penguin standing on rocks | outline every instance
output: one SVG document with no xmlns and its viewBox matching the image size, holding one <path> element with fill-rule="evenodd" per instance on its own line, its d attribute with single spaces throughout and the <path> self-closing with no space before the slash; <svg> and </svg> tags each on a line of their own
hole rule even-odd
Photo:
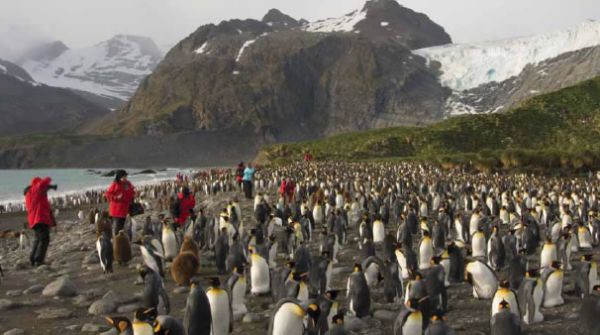
<svg viewBox="0 0 600 335">
<path fill-rule="evenodd" d="M 106 235 L 102 234 L 97 237 L 96 247 L 102 269 L 105 274 L 112 273 L 113 271 L 113 247 L 111 241 Z"/>
<path fill-rule="evenodd" d="M 417 299 L 409 299 L 402 308 L 395 321 L 393 328 L 394 335 L 422 335 L 425 327 L 424 321 L 424 317 L 422 313 L 419 309 L 419 303 Z"/>
<path fill-rule="evenodd" d="M 526 272 L 526 277 L 518 291 L 518 302 L 521 309 L 523 322 L 526 324 L 531 324 L 541 322 L 544 320 L 544 316 L 540 311 L 543 301 L 544 291 L 544 285 L 540 278 L 537 277 L 537 271 L 531 269 Z"/>
<path fill-rule="evenodd" d="M 511 312 L 511 308 L 508 302 L 502 300 L 498 307 L 498 312 L 492 317 L 491 322 L 491 335 L 521 335 L 521 330 L 520 319 L 515 314 Z"/>
<path fill-rule="evenodd" d="M 496 275 L 492 269 L 486 264 L 479 260 L 475 260 L 467 264 L 465 271 L 466 280 L 473 286 L 473 296 L 478 299 L 491 299 L 497 290 L 498 282 Z"/>
<path fill-rule="evenodd" d="M 364 274 L 361 265 L 357 263 L 354 267 L 353 273 L 348 277 L 347 284 L 347 295 L 349 303 L 349 309 L 356 317 L 361 318 L 368 315 L 370 312 L 371 301 L 369 288 Z"/>
<path fill-rule="evenodd" d="M 220 280 L 216 277 L 210 278 L 210 285 L 206 293 L 209 301 L 212 318 L 212 326 L 211 335 L 225 335 L 231 333 L 233 330 L 233 317 L 230 297 L 228 292 L 220 287 Z"/>
<path fill-rule="evenodd" d="M 140 270 L 140 274 L 144 281 L 144 288 L 142 298 L 144 308 L 153 308 L 162 314 L 170 314 L 170 301 L 164 286 L 163 280 L 159 274 L 145 267 Z"/>
<path fill-rule="evenodd" d="M 268 335 L 304 335 L 304 321 L 306 314 L 306 310 L 297 299 L 290 298 L 286 298 L 279 301 L 272 312 L 269 324 Z"/>
<path fill-rule="evenodd" d="M 542 280 L 544 283 L 544 296 L 543 307 L 552 307 L 564 304 L 564 300 L 562 296 L 562 290 L 564 277 L 564 273 L 561 269 L 561 263 L 554 261 L 549 269 L 545 269 L 542 273 Z"/>
<path fill-rule="evenodd" d="M 174 280 L 178 285 L 182 286 L 186 286 L 190 285 L 192 278 L 197 274 L 200 265 L 197 256 L 192 253 L 187 251 L 178 254 L 175 258 L 170 268 L 171 274 Z"/>
<path fill-rule="evenodd" d="M 131 246 L 128 235 L 122 230 L 114 237 L 114 247 L 113 245 L 114 253 L 114 259 L 121 265 L 126 265 L 130 261 L 132 257 L 132 253 Z"/>
<path fill-rule="evenodd" d="M 244 266 L 233 269 L 233 274 L 229 278 L 227 282 L 227 287 L 231 295 L 232 311 L 234 315 L 242 315 L 248 312 L 248 310 L 245 303 L 245 299 L 247 284 L 246 278 L 244 272 Z"/>
<path fill-rule="evenodd" d="M 204 290 L 198 282 L 192 282 L 191 289 L 187 298 L 183 322 L 184 328 L 188 335 L 211 335 L 212 319 L 211 308 L 209 300 Z"/>
</svg>

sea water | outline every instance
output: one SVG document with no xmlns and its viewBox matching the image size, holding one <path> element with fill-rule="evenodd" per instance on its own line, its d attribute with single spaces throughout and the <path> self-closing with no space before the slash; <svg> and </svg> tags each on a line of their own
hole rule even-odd
<svg viewBox="0 0 600 335">
<path fill-rule="evenodd" d="M 0 204 L 15 203 L 22 203 L 24 198 L 23 193 L 24 188 L 28 186 L 33 178 L 38 176 L 43 178 L 47 176 L 52 178 L 52 183 L 58 185 L 57 191 L 49 191 L 49 197 L 59 197 L 69 194 L 82 193 L 89 190 L 107 189 L 114 177 L 103 177 L 102 174 L 111 170 L 62 169 L 26 169 L 24 170 L 0 170 Z M 147 174 L 137 174 L 142 170 L 132 169 L 127 169 L 129 174 L 128 178 L 135 186 L 139 186 L 159 183 L 166 180 L 174 180 L 177 173 L 190 174 L 192 170 L 172 169 L 168 169 L 156 170 L 155 173 Z"/>
</svg>

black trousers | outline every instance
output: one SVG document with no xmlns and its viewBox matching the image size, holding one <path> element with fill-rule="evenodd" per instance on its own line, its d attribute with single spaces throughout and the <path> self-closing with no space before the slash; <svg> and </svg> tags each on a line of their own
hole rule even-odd
<svg viewBox="0 0 600 335">
<path fill-rule="evenodd" d="M 252 199 L 252 181 L 243 181 L 243 185 L 245 196 L 248 199 Z"/>
<path fill-rule="evenodd" d="M 50 227 L 43 223 L 37 223 L 33 228 L 35 234 L 34 239 L 32 244 L 32 248 L 30 256 L 30 261 L 32 265 L 40 265 L 44 263 L 45 258 L 47 250 L 50 240 Z"/>
<path fill-rule="evenodd" d="M 126 218 L 123 218 L 113 217 L 113 225 L 114 233 L 115 237 L 121 230 L 124 230 L 126 221 Z M 131 239 L 130 232 L 125 232 L 129 234 L 129 239 L 130 237 Z"/>
</svg>

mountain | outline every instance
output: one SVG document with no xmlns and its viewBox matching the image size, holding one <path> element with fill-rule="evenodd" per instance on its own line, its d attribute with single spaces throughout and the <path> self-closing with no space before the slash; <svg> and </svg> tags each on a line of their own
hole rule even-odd
<svg viewBox="0 0 600 335">
<path fill-rule="evenodd" d="M 600 21 L 588 21 L 567 29 L 526 37 L 474 44 L 454 44 L 417 50 L 413 52 L 428 59 L 432 66 L 441 72 L 440 80 L 443 85 L 453 90 L 446 104 L 446 114 L 453 115 L 471 113 L 502 112 L 516 106 L 524 99 L 536 95 L 550 92 L 573 85 L 600 75 L 598 47 L 600 49 Z"/>
<path fill-rule="evenodd" d="M 532 169 L 561 169 L 569 172 L 595 170 L 600 163 L 600 150 L 597 145 L 600 141 L 600 77 L 556 92 L 528 99 L 520 107 L 504 113 L 458 116 L 427 127 L 401 127 L 349 133 L 330 137 L 326 139 L 299 143 L 271 145 L 261 150 L 259 157 L 264 162 L 281 162 L 300 160 L 305 151 L 310 151 L 316 159 L 350 160 L 363 159 L 393 159 L 424 160 L 450 167 L 458 163 L 472 164 L 479 169 L 523 168 Z"/>
<path fill-rule="evenodd" d="M 347 131 L 403 124 L 428 123 L 443 118 L 442 106 L 450 91 L 439 84 L 436 72 L 428 68 L 424 59 L 410 53 L 413 48 L 446 44 L 452 42 L 444 30 L 425 16 L 403 7 L 393 0 L 371 0 L 361 9 L 338 19 L 304 23 L 273 9 L 261 20 L 233 20 L 202 26 L 174 47 L 151 75 L 142 82 L 138 90 L 121 112 L 117 122 L 96 130 L 98 134 L 135 135 L 155 135 L 185 131 L 230 129 L 233 133 L 242 128 L 253 130 L 248 136 L 274 141 L 312 138 Z"/>
<path fill-rule="evenodd" d="M 20 63 L 33 77 L 37 81 L 52 86 L 66 88 L 89 93 L 108 99 L 121 104 L 132 96 L 141 81 L 155 68 L 162 58 L 162 53 L 151 39 L 145 37 L 126 35 L 119 35 L 93 46 L 79 49 L 69 49 L 59 41 L 37 47 L 31 50 L 21 58 Z"/>
<path fill-rule="evenodd" d="M 0 132 L 2 136 L 25 135 L 35 133 L 45 133 L 76 132 L 78 128 L 91 121 L 108 113 L 107 110 L 84 99 L 69 90 L 51 87 L 37 83 L 25 70 L 13 63 L 0 60 Z"/>
</svg>

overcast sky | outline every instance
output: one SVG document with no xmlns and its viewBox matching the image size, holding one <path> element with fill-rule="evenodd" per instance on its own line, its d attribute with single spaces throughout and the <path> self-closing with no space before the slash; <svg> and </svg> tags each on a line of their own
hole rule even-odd
<svg viewBox="0 0 600 335">
<path fill-rule="evenodd" d="M 70 47 L 81 47 L 95 44 L 119 33 L 143 35 L 152 37 L 162 49 L 170 47 L 196 29 L 200 25 L 232 18 L 260 18 L 271 8 L 277 8 L 296 18 L 305 18 L 309 20 L 340 16 L 362 6 L 365 0 L 0 0 L 2 4 L 0 11 L 0 47 L 18 50 L 25 43 L 42 38 L 61 40 Z M 424 13 L 446 29 L 455 42 L 472 42 L 533 34 L 571 26 L 587 19 L 600 19 L 600 0 L 398 0 L 402 5 Z"/>
</svg>

